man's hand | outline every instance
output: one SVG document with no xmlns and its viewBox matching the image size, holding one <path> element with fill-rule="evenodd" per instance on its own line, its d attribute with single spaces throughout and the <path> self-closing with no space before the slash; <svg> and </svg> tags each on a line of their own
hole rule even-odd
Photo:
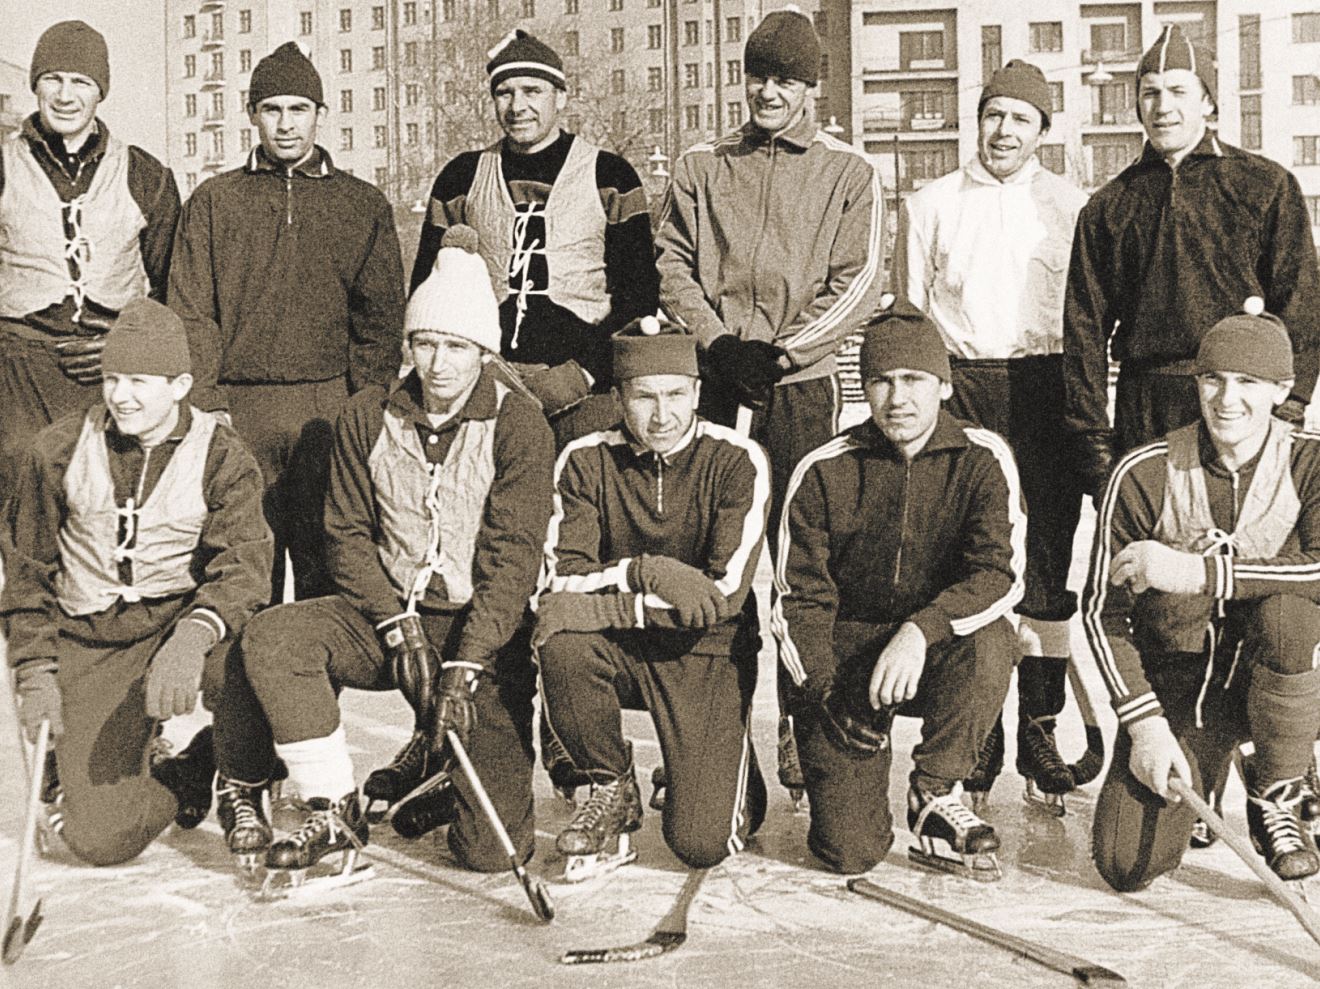
<svg viewBox="0 0 1320 989">
<path fill-rule="evenodd" d="M 469 745 L 471 734 L 477 723 L 477 716 L 473 698 L 479 682 L 482 669 L 474 664 L 451 662 L 442 665 L 436 695 L 435 715 L 432 725 L 431 742 L 432 750 L 438 752 L 443 748 L 447 731 L 454 731 L 465 748 Z"/>
<path fill-rule="evenodd" d="M 88 337 L 77 337 L 54 344 L 57 364 L 65 375 L 79 384 L 92 385 L 100 383 L 102 379 L 101 359 L 106 340 L 105 335 Z"/>
<path fill-rule="evenodd" d="M 1307 412 L 1307 405 L 1300 399 L 1294 396 L 1289 396 L 1286 400 L 1274 408 L 1273 413 L 1277 418 L 1296 426 L 1304 426 Z"/>
<path fill-rule="evenodd" d="M 436 674 L 432 653 L 421 624 L 420 616 L 411 612 L 405 612 L 379 623 L 376 628 L 393 682 L 413 708 L 419 723 L 426 724 L 432 713 L 433 685 Z"/>
<path fill-rule="evenodd" d="M 1072 458 L 1074 471 L 1078 476 L 1084 491 L 1090 495 L 1097 510 L 1101 503 L 1115 459 L 1113 435 L 1106 429 L 1075 434 L 1072 441 Z"/>
<path fill-rule="evenodd" d="M 145 682 L 145 705 L 147 717 L 163 720 L 173 716 L 187 714 L 193 710 L 200 687 L 206 655 L 218 642 L 215 629 L 205 622 L 194 618 L 183 618 L 153 656 Z"/>
<path fill-rule="evenodd" d="M 16 686 L 20 721 L 29 740 L 35 742 L 40 725 L 43 720 L 49 720 L 51 736 L 56 738 L 64 732 L 61 695 L 57 682 L 57 676 L 54 668 L 35 668 L 37 664 L 28 664 L 26 668 L 20 666 L 16 673 Z"/>
<path fill-rule="evenodd" d="M 1185 755 L 1164 716 L 1152 716 L 1128 725 L 1126 729 L 1131 740 L 1129 769 L 1136 779 L 1159 796 L 1172 803 L 1178 802 L 1180 798 L 1169 790 L 1168 783 L 1171 775 L 1175 775 L 1190 785 L 1194 785 L 1191 771 Z"/>
<path fill-rule="evenodd" d="M 870 756 L 888 748 L 894 710 L 891 706 L 875 709 L 869 706 L 858 688 L 837 684 L 827 690 L 822 700 L 823 724 L 827 737 L 842 750 L 862 756 Z"/>
<path fill-rule="evenodd" d="M 705 354 L 716 377 L 733 392 L 739 403 L 753 409 L 766 407 L 774 387 L 788 372 L 787 351 L 766 341 L 752 340 L 744 341 L 731 334 L 724 334 L 712 341 Z"/>
<path fill-rule="evenodd" d="M 631 560 L 628 570 L 629 586 L 660 597 L 677 611 L 682 625 L 691 628 L 708 628 L 729 617 L 727 600 L 716 584 L 699 569 L 668 556 L 644 554 Z"/>
<path fill-rule="evenodd" d="M 556 634 L 563 631 L 582 632 L 601 631 L 607 629 L 626 629 L 636 627 L 636 595 L 632 593 L 601 593 L 554 592 L 541 595 L 537 609 L 537 621 L 531 643 L 537 649 Z"/>
<path fill-rule="evenodd" d="M 590 395 L 592 384 L 585 370 L 574 359 L 552 367 L 532 365 L 515 365 L 526 387 L 541 403 L 544 415 L 549 418 L 573 408 Z"/>
<path fill-rule="evenodd" d="M 912 622 L 904 622 L 881 652 L 871 675 L 868 694 L 872 708 L 898 706 L 915 696 L 926 660 L 927 643 L 923 632 Z"/>
<path fill-rule="evenodd" d="M 1206 584 L 1205 559 L 1200 555 L 1174 549 L 1154 540 L 1143 540 L 1129 544 L 1116 554 L 1110 564 L 1110 582 L 1117 586 L 1125 585 L 1133 594 L 1140 594 L 1150 589 L 1176 594 L 1192 595 L 1203 593 Z"/>
</svg>

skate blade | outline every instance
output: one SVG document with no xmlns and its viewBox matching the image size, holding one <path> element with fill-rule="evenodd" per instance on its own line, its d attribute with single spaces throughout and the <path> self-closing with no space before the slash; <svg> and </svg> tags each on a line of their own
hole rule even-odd
<svg viewBox="0 0 1320 989">
<path fill-rule="evenodd" d="M 349 848 L 343 852 L 339 869 L 332 872 L 318 871 L 321 864 L 307 868 L 288 869 L 268 868 L 256 898 L 261 901 L 273 901 L 297 899 L 316 895 L 359 883 L 375 877 L 374 867 L 368 863 L 359 863 L 359 853 L 357 848 Z"/>
<path fill-rule="evenodd" d="M 564 805 L 569 810 L 576 810 L 577 806 L 576 799 L 576 787 L 570 786 L 554 786 L 553 789 L 557 801 Z"/>
<path fill-rule="evenodd" d="M 792 814 L 796 816 L 804 816 L 807 812 L 806 799 L 804 790 L 799 788 L 788 788 Z"/>
<path fill-rule="evenodd" d="M 369 825 L 377 825 L 386 821 L 393 807 L 388 801 L 382 798 L 371 798 L 364 811 L 364 815 Z"/>
<path fill-rule="evenodd" d="M 571 855 L 567 858 L 562 881 L 569 883 L 578 883 L 607 874 L 635 861 L 638 855 L 632 848 L 627 834 L 621 834 L 618 838 L 618 847 L 614 853 L 599 853 L 579 856 Z"/>
<path fill-rule="evenodd" d="M 1063 818 L 1067 813 L 1063 794 L 1054 794 L 1042 792 L 1036 785 L 1035 781 L 1028 778 L 1025 782 L 1023 798 L 1028 805 L 1037 808 L 1054 817 Z"/>
<path fill-rule="evenodd" d="M 251 885 L 264 880 L 265 876 L 263 875 L 265 850 L 258 851 L 233 853 L 234 863 L 241 879 L 245 885 Z"/>
<path fill-rule="evenodd" d="M 984 853 L 968 854 L 955 858 L 914 846 L 908 849 L 909 859 L 916 864 L 932 869 L 980 882 L 993 882 L 1002 879 L 1002 873 L 995 853 Z"/>
</svg>

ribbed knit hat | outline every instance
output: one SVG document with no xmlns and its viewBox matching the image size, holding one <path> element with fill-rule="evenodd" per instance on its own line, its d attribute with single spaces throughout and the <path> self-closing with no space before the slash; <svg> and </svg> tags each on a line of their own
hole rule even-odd
<svg viewBox="0 0 1320 989">
<path fill-rule="evenodd" d="M 486 70 L 490 78 L 490 89 L 492 94 L 502 80 L 516 76 L 530 76 L 547 80 L 561 90 L 566 90 L 567 86 L 561 58 L 552 48 L 521 28 L 508 34 L 488 52 L 489 61 Z"/>
<path fill-rule="evenodd" d="M 1200 46 L 1189 41 L 1176 23 L 1165 26 L 1158 39 L 1143 55 L 1137 70 L 1137 89 L 1139 94 L 1141 77 L 1148 73 L 1158 73 L 1178 69 L 1191 71 L 1202 81 L 1212 103 L 1217 105 L 1216 86 L 1216 71 L 1213 58 Z"/>
<path fill-rule="evenodd" d="M 818 82 L 821 59 L 820 42 L 811 20 L 796 6 L 791 4 L 766 15 L 748 37 L 744 53 L 744 69 L 747 74 L 763 78 L 772 76 L 803 81 L 812 87 Z"/>
<path fill-rule="evenodd" d="M 654 316 L 646 316 L 634 320 L 612 336 L 613 369 L 616 381 L 649 375 L 674 374 L 698 377 L 698 368 L 696 350 L 696 338 L 675 324 Z"/>
<path fill-rule="evenodd" d="M 258 62 L 251 75 L 249 89 L 249 106 L 255 108 L 265 99 L 278 96 L 296 96 L 306 98 L 319 105 L 324 105 L 322 79 L 313 64 L 296 42 L 290 41 L 280 46 Z"/>
<path fill-rule="evenodd" d="M 865 328 L 860 354 L 860 374 L 864 383 L 899 368 L 928 372 L 946 383 L 951 381 L 951 369 L 947 350 L 936 326 L 924 313 L 907 301 L 898 301 L 893 307 L 876 314 Z"/>
<path fill-rule="evenodd" d="M 1219 321 L 1202 337 L 1194 366 L 1196 374 L 1218 371 L 1239 373 L 1270 381 L 1286 381 L 1294 378 L 1294 356 L 1289 333 L 1284 323 L 1275 315 L 1264 312 L 1263 300 L 1253 295 L 1244 302 L 1243 312 L 1233 314 Z"/>
<path fill-rule="evenodd" d="M 978 118 L 989 100 L 997 96 L 1007 97 L 1025 101 L 1038 109 L 1042 116 L 1044 129 L 1050 127 L 1052 104 L 1049 87 L 1042 70 L 1035 65 L 1019 59 L 1015 59 L 994 72 L 982 91 L 978 104 Z"/>
<path fill-rule="evenodd" d="M 411 296 L 405 309 L 404 334 L 406 341 L 414 332 L 425 331 L 439 332 L 468 340 L 492 352 L 499 352 L 501 335 L 498 309 L 485 262 L 478 253 L 479 239 L 475 229 L 465 225 L 456 225 L 446 231 L 432 270 Z"/>
<path fill-rule="evenodd" d="M 39 76 L 49 72 L 70 72 L 82 74 L 96 82 L 100 89 L 102 100 L 108 95 L 110 74 L 107 45 L 103 36 L 85 22 L 78 20 L 69 20 L 54 24 L 41 35 L 34 50 L 30 70 L 30 87 L 35 91 Z"/>
<path fill-rule="evenodd" d="M 166 306 L 146 297 L 130 300 L 122 309 L 108 333 L 101 357 L 102 371 L 106 374 L 157 375 L 169 377 L 191 372 L 192 366 L 185 328 L 179 316 Z"/>
</svg>

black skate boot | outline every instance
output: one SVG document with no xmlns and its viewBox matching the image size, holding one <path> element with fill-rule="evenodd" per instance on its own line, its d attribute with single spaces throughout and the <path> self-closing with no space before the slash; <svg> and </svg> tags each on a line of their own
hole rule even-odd
<svg viewBox="0 0 1320 989">
<path fill-rule="evenodd" d="M 242 873 L 250 877 L 256 874 L 262 858 L 271 844 L 273 835 L 264 807 L 267 784 L 247 784 L 220 776 L 217 785 L 217 816 L 223 829 L 228 847 Z"/>
<path fill-rule="evenodd" d="M 1247 810 L 1248 831 L 1255 849 L 1279 877 L 1285 880 L 1301 880 L 1320 871 L 1320 862 L 1314 841 L 1303 835 L 1298 810 L 1304 799 L 1304 780 L 1300 777 L 1276 781 L 1259 787 L 1249 783 Z"/>
<path fill-rule="evenodd" d="M 665 794 L 668 784 L 668 777 L 666 767 L 662 765 L 654 768 L 651 776 L 652 794 L 647 805 L 653 810 L 662 811 L 665 803 Z"/>
<path fill-rule="evenodd" d="M 982 743 L 975 766 L 963 783 L 964 790 L 970 797 L 973 810 L 977 813 L 983 813 L 988 804 L 990 790 L 1003 767 L 1005 751 L 1005 741 L 1001 715 Z"/>
<path fill-rule="evenodd" d="M 334 874 L 315 877 L 308 884 L 340 886 L 366 878 L 371 874 L 370 866 L 357 869 L 359 854 L 368 841 L 369 828 L 358 792 L 353 791 L 336 803 L 324 798 L 314 798 L 307 803 L 310 814 L 297 830 L 271 844 L 266 855 L 267 875 L 263 895 L 278 895 L 276 875 L 287 875 L 289 886 L 296 888 L 305 885 L 308 870 L 314 868 L 325 856 L 342 851 L 340 869 Z"/>
<path fill-rule="evenodd" d="M 388 818 L 395 832 L 405 839 L 416 839 L 438 828 L 453 823 L 457 815 L 457 808 L 455 788 L 447 777 L 443 782 L 410 799 L 406 799 L 395 807 Z"/>
<path fill-rule="evenodd" d="M 636 859 L 636 852 L 631 849 L 629 835 L 640 828 L 642 815 L 641 799 L 634 773 L 631 767 L 626 773 L 607 783 L 593 783 L 589 798 L 566 829 L 557 837 L 557 849 L 567 857 L 564 874 L 565 881 L 578 882 L 614 870 Z M 608 846 L 615 842 L 615 851 L 610 853 Z"/>
<path fill-rule="evenodd" d="M 1051 716 L 1020 721 L 1017 734 L 1016 770 L 1025 780 L 1024 799 L 1030 804 L 1040 806 L 1053 816 L 1062 817 L 1066 812 L 1063 796 L 1076 788 L 1073 773 L 1058 752 L 1054 736 L 1055 718 Z"/>
<path fill-rule="evenodd" d="M 363 794 L 367 798 L 366 817 L 370 824 L 379 823 L 413 790 L 433 774 L 430 744 L 426 734 L 415 730 L 411 737 L 386 766 L 372 771 L 363 785 Z"/>
<path fill-rule="evenodd" d="M 1304 795 L 1298 811 L 1303 828 L 1320 844 L 1320 775 L 1317 771 L 1317 764 L 1313 755 L 1303 781 Z"/>
<path fill-rule="evenodd" d="M 1195 821 L 1189 843 L 1189 847 L 1198 850 L 1212 847 L 1218 840 L 1218 835 L 1213 832 L 1205 821 L 1199 818 Z M 1213 809 L 1222 817 L 1223 813 L 1223 786 L 1212 794 L 1208 800 Z"/>
<path fill-rule="evenodd" d="M 953 790 L 942 793 L 925 790 L 914 785 L 909 790 L 907 819 L 909 828 L 921 845 L 908 850 L 910 859 L 922 865 L 981 881 L 994 881 L 1000 879 L 1002 875 L 996 855 L 1000 842 L 992 827 L 965 806 Z M 942 841 L 952 854 L 940 854 L 935 841 Z"/>
<path fill-rule="evenodd" d="M 793 715 L 781 715 L 778 722 L 778 760 L 777 764 L 778 778 L 781 785 L 788 790 L 794 813 L 802 813 L 805 785 L 796 740 Z"/>
<path fill-rule="evenodd" d="M 155 747 L 160 754 L 152 756 L 151 771 L 154 778 L 174 794 L 178 803 L 175 819 L 176 826 L 185 829 L 195 829 L 209 814 L 212 803 L 212 789 L 216 773 L 212 727 L 208 725 L 196 734 L 185 749 L 176 756 L 168 756 L 168 743 Z"/>
</svg>

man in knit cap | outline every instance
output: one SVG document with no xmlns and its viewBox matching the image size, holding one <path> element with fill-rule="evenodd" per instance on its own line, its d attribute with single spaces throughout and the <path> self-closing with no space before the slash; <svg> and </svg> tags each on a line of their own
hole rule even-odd
<svg viewBox="0 0 1320 989">
<path fill-rule="evenodd" d="M 260 463 L 267 483 L 266 512 L 277 542 L 272 603 L 284 600 L 285 550 L 291 555 L 297 598 L 328 592 L 321 510 L 334 418 L 350 394 L 371 385 L 388 383 L 398 369 L 404 278 L 390 204 L 376 187 L 337 169 L 315 137 L 327 114 L 320 75 L 295 43 L 286 43 L 258 62 L 248 88 L 250 118 L 261 139 L 242 166 L 205 181 L 191 196 L 181 217 L 170 284 L 170 304 L 182 317 L 195 344 L 198 406 L 209 409 L 226 408 Z"/>
<path fill-rule="evenodd" d="M 789 477 L 800 458 L 836 433 L 841 402 L 835 354 L 847 334 L 855 333 L 879 301 L 883 248 L 882 197 L 879 175 L 862 152 L 818 130 L 808 113 L 808 95 L 819 79 L 820 45 L 811 21 L 794 7 L 769 13 L 748 38 L 744 53 L 745 87 L 751 120 L 719 142 L 696 144 L 676 161 L 657 237 L 662 309 L 698 337 L 704 369 L 703 413 L 716 422 L 734 426 L 740 406 L 755 410 L 750 433 L 768 449 L 772 472 L 771 519 L 778 519 Z M 800 780 L 792 766 L 791 741 L 786 741 L 780 759 L 781 781 L 800 792 Z M 781 735 L 791 740 L 792 696 L 781 697 Z"/>
<path fill-rule="evenodd" d="M 532 713 L 535 678 L 523 625 L 551 509 L 553 437 L 535 402 L 506 385 L 488 361 L 499 345 L 499 314 L 471 228 L 451 228 L 431 274 L 409 300 L 403 325 L 414 368 L 388 388 L 374 384 L 353 397 L 336 424 L 325 518 L 333 595 L 268 609 L 251 624 L 243 641 L 246 671 L 268 718 L 248 730 L 272 736 L 293 787 L 313 809 L 303 828 L 272 846 L 266 864 L 275 869 L 301 869 L 367 838 L 367 826 L 337 702 L 339 688 L 400 689 L 416 714 L 414 735 L 387 768 L 371 774 L 366 795 L 397 805 L 400 797 L 452 766 L 444 732 L 455 730 L 466 747 L 523 861 L 533 854 Z M 409 838 L 450 822 L 448 846 L 462 866 L 483 872 L 508 868 L 508 856 L 481 813 L 465 776 L 459 775 L 395 809 L 394 827 Z"/>
<path fill-rule="evenodd" d="M 67 411 L 83 411 L 98 401 L 105 334 L 118 311 L 131 299 L 148 295 L 163 302 L 180 198 L 172 173 L 147 152 L 114 139 L 96 111 L 109 92 L 109 62 L 105 38 L 83 21 L 64 21 L 45 30 L 38 42 L 31 62 L 30 79 L 38 110 L 0 144 L 0 409 L 0 499 L 36 433 Z"/>
<path fill-rule="evenodd" d="M 57 757 L 65 843 L 80 860 L 109 865 L 135 858 L 202 791 L 209 806 L 214 767 L 193 775 L 171 774 L 163 785 L 148 770 L 148 752 L 160 721 L 192 711 L 200 686 L 215 716 L 221 775 L 221 819 L 229 830 L 235 810 L 231 780 L 259 791 L 271 772 L 272 752 L 239 728 L 259 710 L 250 694 L 232 690 L 231 647 L 251 615 L 267 600 L 272 539 L 261 515 L 262 484 L 258 466 L 235 432 L 212 415 L 189 406 L 192 366 L 183 326 L 170 309 L 144 297 L 124 304 L 100 353 L 102 403 L 66 415 L 41 432 L 30 447 L 5 517 L 6 579 L 0 609 L 8 628 L 8 660 L 15 669 L 21 721 L 31 736 L 45 720 L 58 740 Z"/>
<path fill-rule="evenodd" d="M 611 397 L 609 336 L 633 319 L 656 311 L 658 284 L 647 199 L 635 170 L 626 160 L 560 128 L 559 119 L 568 99 L 562 60 L 551 47 L 519 29 L 504 38 L 490 53 L 489 84 L 503 139 L 482 150 L 463 152 L 446 164 L 433 185 L 411 280 L 414 291 L 428 275 L 446 229 L 460 223 L 475 228 L 500 308 L 501 354 L 522 367 L 530 388 L 544 397 L 559 446 L 587 432 L 616 424 L 619 410 Z"/>
<path fill-rule="evenodd" d="M 907 824 L 922 846 L 910 852 L 916 861 L 983 880 L 999 878 L 995 830 L 960 802 L 958 793 L 1001 709 L 1018 652 L 1008 614 L 1022 598 L 1026 520 L 1011 451 L 999 434 L 962 423 L 939 406 L 952 395 L 950 360 L 938 328 L 920 312 L 902 302 L 865 329 L 859 364 L 872 417 L 811 452 L 794 471 L 780 527 L 772 620 L 783 663 L 804 698 L 796 726 L 811 815 L 807 845 L 828 867 L 843 873 L 866 872 L 883 859 L 894 841 L 888 795 L 891 758 L 888 727 L 895 713 L 924 719 L 907 796 Z"/>
<path fill-rule="evenodd" d="M 534 643 L 539 649 L 544 717 L 575 770 L 591 781 L 591 796 L 556 842 L 567 857 L 566 878 L 574 881 L 632 860 L 628 834 L 640 827 L 641 809 L 631 748 L 620 731 L 620 705 L 650 710 L 668 777 L 661 828 L 669 849 L 691 869 L 709 868 L 743 847 L 765 817 L 766 791 L 748 735 L 760 640 L 753 609 L 745 608 L 764 536 L 770 496 L 769 466 L 762 448 L 742 435 L 697 416 L 699 393 L 696 338 L 647 316 L 613 338 L 613 375 L 624 412 L 622 427 L 575 440 L 560 456 L 555 469 L 556 493 L 539 593 Z"/>
<path fill-rule="evenodd" d="M 1140 157 L 1091 197 L 1080 213 L 1068 275 L 1064 314 L 1065 427 L 1071 432 L 1075 468 L 1084 487 L 1099 497 L 1114 457 L 1199 419 L 1193 361 L 1202 335 L 1221 318 L 1237 310 L 1244 298 L 1257 295 L 1287 325 L 1296 358 L 1293 392 L 1276 413 L 1299 423 L 1315 383 L 1320 339 L 1320 281 L 1308 209 L 1296 178 L 1277 163 L 1227 144 L 1205 126 L 1215 109 L 1215 68 L 1212 56 L 1187 40 L 1177 25 L 1168 25 L 1138 64 L 1137 111 L 1148 138 Z M 1107 412 L 1109 353 L 1120 365 L 1113 428 Z"/>
<path fill-rule="evenodd" d="M 1069 644 L 1068 620 L 1076 609 L 1076 597 L 1066 586 L 1083 493 L 1072 473 L 1059 474 L 1057 457 L 1069 438 L 1063 427 L 1062 312 L 1068 259 L 1077 215 L 1087 197 L 1071 183 L 1042 167 L 1035 153 L 1051 125 L 1051 96 L 1045 76 L 1037 66 L 1015 59 L 993 74 L 978 99 L 978 154 L 961 169 L 935 181 L 903 200 L 894 258 L 894 291 L 931 316 L 950 354 L 953 393 L 946 406 L 951 415 L 1006 437 L 1018 465 L 1028 512 L 1026 592 L 1018 608 L 1023 659 L 1018 669 L 1017 771 L 1026 778 L 1029 796 L 1039 797 L 1056 813 L 1063 812 L 1062 795 L 1075 787 L 1074 771 L 1060 758 L 1054 739 L 1055 719 L 1064 706 Z M 987 794 L 1003 762 L 1003 721 L 997 722 L 967 787 L 974 796 Z"/>
<path fill-rule="evenodd" d="M 1235 747 L 1249 740 L 1255 748 L 1244 764 L 1248 825 L 1254 846 L 1281 878 L 1300 879 L 1320 871 L 1314 841 L 1302 832 L 1298 811 L 1310 805 L 1304 782 L 1320 721 L 1320 441 L 1272 415 L 1296 386 L 1295 339 L 1277 317 L 1262 313 L 1259 298 L 1203 333 L 1192 369 L 1200 408 L 1200 419 L 1120 459 L 1103 494 L 1082 608 L 1086 634 L 1111 694 L 1119 725 L 1114 755 L 1094 813 L 1092 856 L 1102 877 L 1118 891 L 1137 890 L 1178 866 L 1195 824 L 1196 813 L 1170 793 L 1169 778 L 1175 775 L 1204 796 L 1222 789 Z"/>
</svg>

